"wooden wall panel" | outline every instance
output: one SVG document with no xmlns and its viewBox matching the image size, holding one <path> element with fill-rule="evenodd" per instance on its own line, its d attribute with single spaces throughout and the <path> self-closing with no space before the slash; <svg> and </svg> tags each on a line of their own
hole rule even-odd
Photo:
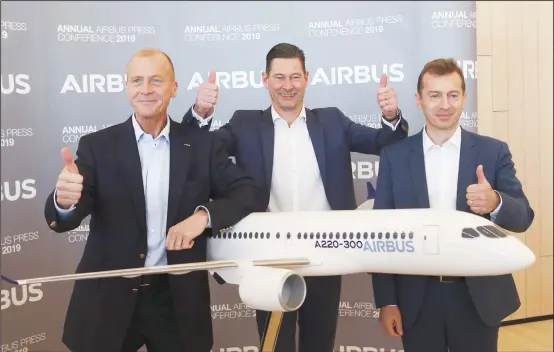
<svg viewBox="0 0 554 352">
<path fill-rule="evenodd" d="M 477 105 L 479 124 L 478 132 L 508 142 L 518 176 L 535 213 L 535 221 L 527 232 L 515 235 L 533 250 L 537 258 L 536 263 L 529 269 L 514 274 L 522 302 L 521 308 L 506 320 L 536 317 L 552 313 L 553 287 L 552 283 L 553 263 L 553 222 L 552 218 L 553 206 L 553 111 L 552 107 L 553 85 L 553 2 L 539 1 L 477 1 L 476 7 L 477 35 L 476 41 L 479 76 L 477 83 Z"/>
</svg>

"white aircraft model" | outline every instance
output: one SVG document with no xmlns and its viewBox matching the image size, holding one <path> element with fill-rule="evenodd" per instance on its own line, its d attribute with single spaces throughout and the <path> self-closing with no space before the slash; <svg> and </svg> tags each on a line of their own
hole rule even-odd
<svg viewBox="0 0 554 352">
<path fill-rule="evenodd" d="M 273 213 L 252 213 L 232 227 L 224 230 L 208 239 L 207 262 L 74 274 L 22 280 L 12 280 L 2 275 L 2 279 L 17 285 L 60 281 L 115 277 L 134 277 L 153 274 L 185 274 L 192 271 L 208 270 L 218 282 L 238 285 L 241 301 L 252 308 L 268 311 L 292 311 L 298 309 L 304 302 L 306 291 L 304 276 L 324 276 L 360 273 L 382 273 L 439 276 L 489 276 L 507 274 L 527 268 L 535 262 L 535 255 L 523 242 L 507 233 L 485 218 L 465 212 L 428 209 L 382 210 L 362 210 L 366 204 L 353 211 L 320 211 Z"/>
</svg>

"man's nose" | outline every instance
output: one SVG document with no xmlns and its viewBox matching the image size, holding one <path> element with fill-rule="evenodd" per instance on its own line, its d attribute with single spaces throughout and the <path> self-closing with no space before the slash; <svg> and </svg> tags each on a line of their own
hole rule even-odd
<svg viewBox="0 0 554 352">
<path fill-rule="evenodd" d="M 450 104 L 448 100 L 448 97 L 444 97 L 441 101 L 440 108 L 446 110 L 448 110 L 450 108 Z"/>
<path fill-rule="evenodd" d="M 140 93 L 144 94 L 148 94 L 151 93 L 152 89 L 151 85 L 147 82 L 143 83 L 140 88 Z"/>
</svg>

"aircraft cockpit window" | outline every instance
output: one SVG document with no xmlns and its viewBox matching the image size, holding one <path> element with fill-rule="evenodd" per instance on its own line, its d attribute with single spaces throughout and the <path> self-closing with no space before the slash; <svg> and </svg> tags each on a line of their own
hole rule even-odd
<svg viewBox="0 0 554 352">
<path fill-rule="evenodd" d="M 500 238 L 507 237 L 507 234 L 497 227 L 492 225 L 484 225 L 486 226 L 481 226 L 477 227 L 477 231 L 482 234 L 488 237 L 493 238 Z"/>
<path fill-rule="evenodd" d="M 475 238 L 479 236 L 479 235 L 475 229 L 471 228 L 464 228 L 462 231 L 462 237 L 465 238 Z"/>
</svg>

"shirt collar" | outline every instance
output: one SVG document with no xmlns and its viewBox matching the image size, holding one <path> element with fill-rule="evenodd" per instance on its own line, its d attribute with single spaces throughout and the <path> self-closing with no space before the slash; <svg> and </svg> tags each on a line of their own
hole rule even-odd
<svg viewBox="0 0 554 352">
<path fill-rule="evenodd" d="M 271 109 L 272 119 L 274 123 L 279 119 L 281 119 L 281 118 L 272 105 Z M 303 106 L 298 117 L 300 117 L 304 119 L 304 122 L 306 119 L 306 115 L 305 106 Z"/>
<path fill-rule="evenodd" d="M 146 134 L 141 127 L 137 121 L 136 118 L 135 114 L 133 114 L 132 119 L 133 126 L 135 134 L 136 139 L 137 143 L 143 135 Z M 169 115 L 168 117 L 167 115 L 167 121 L 165 126 L 161 131 L 157 138 L 156 139 L 163 137 L 168 141 L 169 141 L 170 119 Z"/>
<path fill-rule="evenodd" d="M 452 137 L 443 144 L 443 146 L 450 145 L 452 145 L 459 149 L 461 145 L 461 129 L 460 125 L 458 125 L 456 130 Z M 427 133 L 426 130 L 426 126 L 425 124 L 423 131 L 422 136 L 423 134 L 423 145 L 424 153 L 427 153 L 430 149 L 436 145 L 430 138 Z"/>
</svg>

